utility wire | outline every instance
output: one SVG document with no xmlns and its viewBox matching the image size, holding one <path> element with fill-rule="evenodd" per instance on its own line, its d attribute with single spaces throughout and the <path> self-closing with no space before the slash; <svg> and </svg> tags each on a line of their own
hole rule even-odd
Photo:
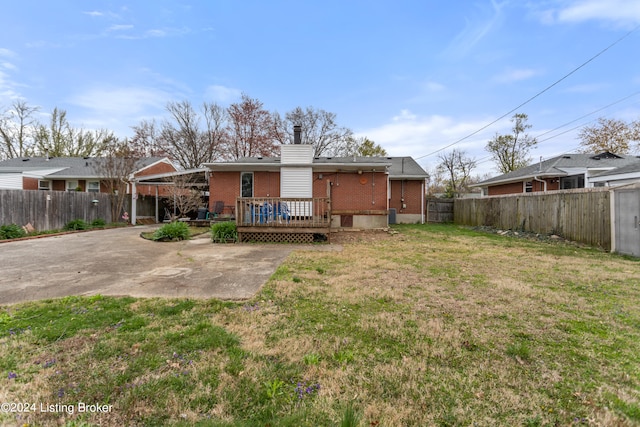
<svg viewBox="0 0 640 427">
<path fill-rule="evenodd" d="M 416 158 L 416 160 L 433 155 L 461 142 L 475 135 L 491 126 L 540 96 L 581 69 L 629 36 L 635 32 L 640 28 L 640 24 L 616 40 L 611 44 L 574 69 L 564 76 L 525 101 L 488 124 L 462 138 L 455 141 L 439 149 L 432 152 Z"/>
<path fill-rule="evenodd" d="M 620 103 L 636 95 L 640 94 L 640 90 L 600 108 L 588 113 L 573 120 L 563 124 L 555 128 L 540 134 L 535 138 L 539 138 L 545 135 L 560 129 L 571 124 L 596 113 L 606 109 L 612 106 Z M 562 132 L 562 133 L 547 138 L 541 141 L 545 141 L 560 135 L 561 135 L 567 132 Z M 570 130 L 576 129 L 575 127 Z"/>
</svg>

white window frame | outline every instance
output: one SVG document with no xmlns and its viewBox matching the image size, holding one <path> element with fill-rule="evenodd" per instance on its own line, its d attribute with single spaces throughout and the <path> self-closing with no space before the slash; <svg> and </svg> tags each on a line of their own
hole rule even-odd
<svg viewBox="0 0 640 427">
<path fill-rule="evenodd" d="M 49 180 L 38 180 L 38 190 L 46 191 L 50 191 L 51 189 L 51 181 Z M 46 187 L 41 184 L 46 183 Z"/>
<path fill-rule="evenodd" d="M 254 192 L 255 183 L 254 178 L 254 173 L 252 172 L 241 172 L 240 175 L 240 185 L 241 197 L 248 197 L 253 198 L 255 193 Z M 250 196 L 246 196 L 243 191 L 243 176 L 246 175 L 251 175 L 251 194 Z"/>
<path fill-rule="evenodd" d="M 87 181 L 86 184 L 86 192 L 100 193 L 100 181 L 93 180 L 91 181 Z M 97 185 L 97 188 L 90 188 L 92 187 L 92 183 L 93 184 Z"/>
<path fill-rule="evenodd" d="M 79 185 L 79 181 L 77 180 L 67 180 L 66 183 L 66 191 L 76 191 L 76 189 Z M 74 185 L 71 184 L 76 184 Z"/>
</svg>

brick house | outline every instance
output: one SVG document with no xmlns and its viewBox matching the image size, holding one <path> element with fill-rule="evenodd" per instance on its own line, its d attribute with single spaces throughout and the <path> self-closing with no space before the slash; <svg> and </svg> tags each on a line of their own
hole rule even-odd
<svg viewBox="0 0 640 427">
<path fill-rule="evenodd" d="M 274 234 L 286 232 L 296 234 L 327 234 L 331 228 L 385 228 L 390 223 L 423 223 L 425 218 L 425 181 L 428 175 L 411 157 L 313 157 L 313 146 L 296 143 L 289 145 L 281 145 L 281 157 L 250 157 L 228 162 L 209 163 L 204 165 L 209 171 L 209 211 L 234 214 L 240 233 L 251 233 L 247 240 L 261 240 L 261 233 L 270 235 L 266 240 L 277 240 Z"/>
<path fill-rule="evenodd" d="M 23 157 L 0 161 L 0 189 L 44 190 L 61 191 L 104 192 L 108 191 L 101 182 L 104 178 L 100 172 L 100 163 L 103 159 L 99 158 L 83 157 Z M 148 157 L 140 160 L 138 170 L 134 173 L 135 177 L 170 172 L 175 172 L 176 168 L 167 157 Z M 149 195 L 155 195 L 156 187 L 148 186 L 139 186 L 137 190 L 138 194 Z"/>
<path fill-rule="evenodd" d="M 615 174 L 616 170 L 632 169 L 640 166 L 640 158 L 629 155 L 619 155 L 607 152 L 596 154 L 589 154 L 579 153 L 565 154 L 532 164 L 523 168 L 485 180 L 471 186 L 482 188 L 482 196 L 489 196 L 581 188 L 586 188 L 605 185 L 606 179 L 597 178 L 598 176 Z"/>
</svg>

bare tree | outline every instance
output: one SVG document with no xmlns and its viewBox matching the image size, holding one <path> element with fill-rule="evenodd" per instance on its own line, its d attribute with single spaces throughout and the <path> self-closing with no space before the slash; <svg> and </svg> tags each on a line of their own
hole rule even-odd
<svg viewBox="0 0 640 427">
<path fill-rule="evenodd" d="M 190 102 L 186 100 L 181 102 L 171 102 L 167 104 L 166 108 L 170 116 L 169 120 L 164 120 L 158 129 L 155 120 L 143 121 L 138 125 L 134 127 L 133 147 L 139 153 L 146 155 L 165 155 L 169 157 L 185 169 L 197 168 L 203 164 L 217 159 L 220 155 L 220 150 L 225 136 L 224 127 L 226 118 L 225 109 L 214 103 L 204 103 L 200 112 L 196 111 Z"/>
<path fill-rule="evenodd" d="M 105 156 L 92 160 L 96 174 L 101 177 L 100 184 L 110 196 L 112 221 L 118 221 L 123 217 L 125 202 L 129 196 L 127 193 L 129 183 L 132 178 L 135 171 L 139 169 L 140 159 L 137 154 L 129 145 L 128 141 L 116 140 L 109 145 L 105 151 Z"/>
<path fill-rule="evenodd" d="M 607 151 L 616 154 L 628 154 L 632 151 L 631 142 L 640 142 L 640 121 L 629 123 L 616 119 L 599 118 L 596 126 L 587 126 L 581 129 L 578 136 L 581 140 L 582 151 L 589 153 L 597 153 Z M 639 148 L 636 144 L 635 151 Z"/>
<path fill-rule="evenodd" d="M 172 206 L 178 217 L 180 216 L 184 216 L 190 212 L 195 211 L 204 204 L 203 201 L 201 191 L 198 187 L 194 185 L 193 175 L 179 175 L 174 178 L 174 185 L 167 186 L 167 191 L 168 203 Z"/>
<path fill-rule="evenodd" d="M 156 156 L 164 157 L 168 155 L 163 146 L 160 136 L 160 131 L 154 118 L 153 120 L 142 120 L 138 126 L 132 126 L 134 134 L 130 142 L 130 147 L 139 157 Z"/>
<path fill-rule="evenodd" d="M 324 110 L 311 107 L 304 109 L 300 107 L 296 107 L 295 109 L 287 113 L 284 120 L 277 117 L 276 121 L 280 122 L 280 127 L 277 136 L 280 143 L 285 144 L 293 143 L 293 125 L 300 125 L 302 129 L 301 139 L 303 144 L 311 144 L 314 148 L 314 156 L 335 155 L 339 155 L 348 149 L 348 144 L 353 141 L 352 132 L 350 129 L 339 126 L 336 121 L 336 114 L 328 112 Z"/>
<path fill-rule="evenodd" d="M 274 156 L 278 151 L 275 143 L 274 120 L 272 114 L 263 108 L 263 104 L 258 99 L 252 99 L 243 93 L 241 102 L 232 104 L 228 107 L 228 123 L 226 131 L 226 138 L 224 151 L 225 157 L 233 160 L 244 157 L 261 156 Z"/>
<path fill-rule="evenodd" d="M 32 115 L 38 110 L 38 107 L 29 106 L 26 101 L 18 100 L 12 104 L 11 108 L 7 109 L 0 117 L 0 159 L 27 156 L 33 154 L 34 147 L 33 134 L 37 124 Z"/>
<path fill-rule="evenodd" d="M 72 128 L 67 119 L 65 110 L 61 110 L 56 107 L 52 112 L 49 125 L 38 124 L 35 136 L 35 151 L 41 155 L 48 155 L 56 157 L 81 157 L 88 156 L 90 157 L 102 155 L 116 139 L 113 132 L 104 129 L 98 130 L 89 130 Z"/>
<path fill-rule="evenodd" d="M 507 173 L 528 165 L 530 161 L 529 154 L 530 149 L 537 144 L 537 140 L 526 133 L 526 130 L 533 127 L 527 123 L 528 115 L 523 113 L 518 113 L 513 116 L 511 120 L 514 124 L 512 128 L 512 134 L 504 135 L 500 135 L 496 133 L 495 137 L 487 143 L 486 150 L 490 152 L 501 173 Z"/>
<path fill-rule="evenodd" d="M 442 153 L 439 155 L 440 163 L 438 167 L 439 172 L 442 173 L 446 184 L 445 188 L 447 197 L 457 197 L 462 193 L 468 191 L 468 186 L 470 183 L 471 173 L 477 164 L 476 160 L 468 157 L 465 152 L 454 149 L 448 153 Z"/>
</svg>

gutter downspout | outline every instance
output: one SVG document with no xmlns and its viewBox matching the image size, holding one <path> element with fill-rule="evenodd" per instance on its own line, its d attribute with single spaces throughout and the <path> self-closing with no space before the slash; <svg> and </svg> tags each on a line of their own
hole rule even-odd
<svg viewBox="0 0 640 427">
<path fill-rule="evenodd" d="M 536 176 L 534 176 L 533 179 L 534 181 L 541 182 L 545 185 L 544 186 L 543 192 L 547 192 L 547 182 L 544 180 L 540 179 Z"/>
</svg>

